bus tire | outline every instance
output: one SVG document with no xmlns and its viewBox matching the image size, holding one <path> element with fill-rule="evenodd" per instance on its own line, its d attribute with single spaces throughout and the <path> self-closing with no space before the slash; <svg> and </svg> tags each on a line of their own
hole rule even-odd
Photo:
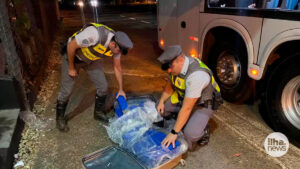
<svg viewBox="0 0 300 169">
<path fill-rule="evenodd" d="M 265 94 L 263 92 L 260 113 L 266 113 L 261 115 L 265 117 L 263 118 L 268 118 L 267 121 L 272 128 L 276 131 L 281 132 L 285 134 L 298 146 L 300 146 L 300 71 L 299 66 L 300 58 L 300 53 L 293 55 L 290 59 L 280 62 L 276 67 L 271 70 L 266 83 Z"/>
<path fill-rule="evenodd" d="M 246 50 L 245 46 L 238 42 L 232 43 L 224 41 L 218 41 L 214 46 L 210 55 L 208 59 L 208 64 L 213 72 L 216 79 L 221 89 L 221 93 L 223 98 L 227 101 L 237 104 L 241 104 L 248 100 L 251 95 L 253 87 L 253 80 L 248 77 L 247 72 L 248 59 Z"/>
</svg>

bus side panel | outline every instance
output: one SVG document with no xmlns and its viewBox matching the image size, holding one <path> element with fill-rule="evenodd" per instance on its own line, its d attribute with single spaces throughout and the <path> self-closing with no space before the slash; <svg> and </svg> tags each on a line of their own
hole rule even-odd
<svg viewBox="0 0 300 169">
<path fill-rule="evenodd" d="M 266 60 L 268 59 L 269 55 L 270 54 L 266 51 L 269 51 L 280 45 L 276 43 L 278 43 L 282 41 L 287 41 L 292 40 L 299 39 L 300 33 L 300 25 L 299 21 L 291 21 L 276 19 L 264 19 L 262 31 L 262 35 L 259 55 L 257 64 L 261 67 L 265 67 Z"/>
<path fill-rule="evenodd" d="M 160 44 L 159 46 L 163 49 L 165 48 L 165 46 L 173 45 L 177 44 L 177 18 L 176 20 L 177 14 L 177 1 L 171 0 L 159 0 L 158 5 L 158 40 Z M 164 43 L 163 45 L 160 43 L 163 39 Z"/>
<path fill-rule="evenodd" d="M 184 53 L 191 56 L 196 57 L 197 57 L 198 49 L 198 33 L 199 29 L 198 25 L 199 19 L 199 9 L 201 0 L 178 0 L 177 20 L 178 38 L 179 43 L 182 47 Z"/>
<path fill-rule="evenodd" d="M 199 29 L 200 35 L 199 34 L 200 50 L 200 55 L 203 51 L 203 46 L 202 41 L 205 36 L 206 36 L 205 31 L 210 30 L 211 28 L 220 26 L 229 28 L 237 32 L 241 31 L 238 26 L 242 26 L 245 31 L 242 31 L 246 34 L 248 34 L 253 45 L 252 49 L 248 48 L 246 49 L 253 51 L 247 53 L 253 53 L 253 56 L 248 56 L 249 63 L 247 64 L 256 63 L 258 54 L 259 46 L 260 42 L 261 30 L 263 19 L 261 18 L 254 17 L 240 16 L 226 15 L 222 14 L 218 14 L 200 13 Z M 223 20 L 225 19 L 226 21 Z"/>
</svg>

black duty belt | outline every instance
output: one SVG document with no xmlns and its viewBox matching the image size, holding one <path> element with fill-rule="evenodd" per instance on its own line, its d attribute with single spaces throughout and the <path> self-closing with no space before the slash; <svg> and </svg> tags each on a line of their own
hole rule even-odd
<svg viewBox="0 0 300 169">
<path fill-rule="evenodd" d="M 84 62 L 77 57 L 79 56 L 75 56 L 74 59 L 74 63 L 82 63 Z"/>
<path fill-rule="evenodd" d="M 199 105 L 199 106 L 207 108 L 212 107 L 212 100 L 207 100 L 202 103 L 197 104 Z"/>
</svg>

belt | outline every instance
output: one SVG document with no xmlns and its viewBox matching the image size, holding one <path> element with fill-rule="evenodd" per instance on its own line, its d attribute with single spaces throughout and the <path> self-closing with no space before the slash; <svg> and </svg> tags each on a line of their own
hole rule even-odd
<svg viewBox="0 0 300 169">
<path fill-rule="evenodd" d="M 78 63 L 76 64 L 80 63 L 84 63 L 84 61 L 82 61 L 76 54 L 74 58 L 74 63 Z M 68 58 L 67 53 L 63 53 L 66 55 L 66 59 L 68 62 Z"/>
<path fill-rule="evenodd" d="M 203 101 L 205 102 L 203 103 L 198 104 L 199 106 L 207 108 L 211 108 L 212 106 L 212 100 L 205 100 L 207 101 Z"/>
<path fill-rule="evenodd" d="M 83 62 L 76 54 L 74 58 L 74 63 L 83 63 Z"/>
</svg>

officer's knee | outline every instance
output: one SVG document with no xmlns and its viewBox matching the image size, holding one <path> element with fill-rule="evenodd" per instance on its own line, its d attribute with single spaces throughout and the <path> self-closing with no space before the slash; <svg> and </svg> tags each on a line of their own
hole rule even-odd
<svg viewBox="0 0 300 169">
<path fill-rule="evenodd" d="M 204 134 L 204 130 L 199 126 L 199 128 L 193 127 L 195 128 L 189 128 L 185 127 L 183 131 L 183 133 L 186 139 L 187 139 L 192 142 L 198 141 L 203 135 Z"/>
<path fill-rule="evenodd" d="M 97 84 L 96 83 L 97 89 L 97 93 L 108 93 L 108 86 L 107 82 L 103 82 L 100 84 L 101 83 Z"/>
</svg>

